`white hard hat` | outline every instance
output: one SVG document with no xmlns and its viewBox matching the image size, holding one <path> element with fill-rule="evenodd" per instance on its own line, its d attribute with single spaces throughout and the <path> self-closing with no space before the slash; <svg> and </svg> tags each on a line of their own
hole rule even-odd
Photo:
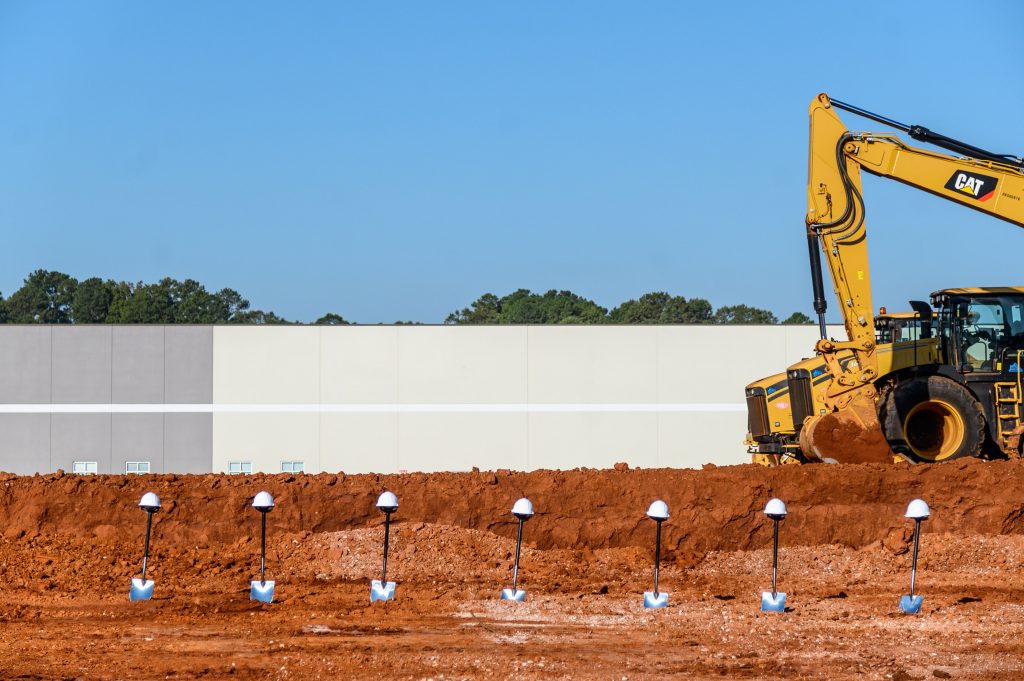
<svg viewBox="0 0 1024 681">
<path fill-rule="evenodd" d="M 921 499 L 914 499 L 909 504 L 906 511 L 905 517 L 917 520 L 925 520 L 929 518 L 930 514 L 930 510 L 926 502 Z"/>
<path fill-rule="evenodd" d="M 399 505 L 398 500 L 395 494 L 389 491 L 384 491 L 379 497 L 376 503 L 377 508 L 383 512 L 388 513 L 396 511 Z"/>
<path fill-rule="evenodd" d="M 158 511 L 161 507 L 161 503 L 159 498 L 154 492 L 146 492 L 139 503 L 139 506 L 145 510 L 150 511 Z"/>
<path fill-rule="evenodd" d="M 534 513 L 533 505 L 528 498 L 523 497 L 516 501 L 511 511 L 514 516 L 520 519 L 525 520 L 531 517 Z"/>
<path fill-rule="evenodd" d="M 274 506 L 274 500 L 268 491 L 260 491 L 255 497 L 252 506 L 258 510 L 265 512 L 270 511 Z"/>
<path fill-rule="evenodd" d="M 660 499 L 651 503 L 647 511 L 647 515 L 652 519 L 659 521 L 663 521 L 669 519 L 669 511 L 667 503 Z"/>
<path fill-rule="evenodd" d="M 770 518 L 780 520 L 786 517 L 787 513 L 787 508 L 784 502 L 780 499 L 776 498 L 772 498 L 768 502 L 765 507 L 763 512 Z"/>
</svg>

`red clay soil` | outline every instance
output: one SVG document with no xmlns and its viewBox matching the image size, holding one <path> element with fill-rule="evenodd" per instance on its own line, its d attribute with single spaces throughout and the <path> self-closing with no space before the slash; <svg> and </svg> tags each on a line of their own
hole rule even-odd
<svg viewBox="0 0 1024 681">
<path fill-rule="evenodd" d="M 701 470 L 594 470 L 379 476 L 0 476 L 0 678 L 40 679 L 209 678 L 535 678 L 654 679 L 684 673 L 687 678 L 956 679 L 1018 679 L 1024 667 L 1024 462 L 965 461 L 929 466 L 890 465 L 740 466 Z M 895 606 L 908 587 L 912 525 L 902 514 L 914 496 L 928 500 L 934 515 L 924 526 L 917 589 L 926 596 L 921 616 L 902 616 Z M 788 593 L 788 613 L 760 614 L 760 592 L 770 586 L 771 524 L 760 511 L 772 495 L 785 499 L 791 515 L 781 524 L 780 589 Z M 372 505 L 382 489 L 394 490 L 402 503 L 394 519 L 388 577 L 398 582 L 396 602 L 369 606 L 369 580 L 379 577 L 384 518 Z M 268 577 L 277 581 L 275 603 L 266 606 L 248 601 L 248 584 L 259 568 L 258 513 L 248 506 L 261 488 L 274 494 L 277 505 L 268 518 Z M 665 525 L 661 587 L 670 593 L 670 608 L 656 612 L 642 609 L 642 592 L 651 588 L 654 525 L 643 513 L 654 498 L 666 499 L 673 515 Z M 137 500 L 149 490 L 159 493 L 165 508 L 155 516 L 148 576 L 157 581 L 153 602 L 129 604 L 128 581 L 140 568 L 145 519 Z M 516 523 L 508 510 L 519 495 L 531 498 L 538 514 L 526 524 L 519 585 L 529 591 L 526 603 L 501 603 L 497 594 L 510 582 Z"/>
<path fill-rule="evenodd" d="M 844 463 L 890 463 L 893 459 L 893 453 L 878 421 L 876 411 L 877 407 L 873 401 L 869 401 L 867 405 L 859 410 L 852 407 L 820 416 L 801 431 L 801 447 L 817 453 L 819 459 L 828 459 Z"/>
</svg>

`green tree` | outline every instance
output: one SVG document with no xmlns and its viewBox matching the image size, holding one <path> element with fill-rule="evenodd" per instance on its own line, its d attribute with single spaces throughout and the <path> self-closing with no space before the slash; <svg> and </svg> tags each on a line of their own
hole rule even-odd
<svg viewBox="0 0 1024 681">
<path fill-rule="evenodd" d="M 446 317 L 445 324 L 500 324 L 500 299 L 492 293 L 485 293 L 468 308 L 453 312 Z"/>
<path fill-rule="evenodd" d="M 243 317 L 250 308 L 250 302 L 242 297 L 237 291 L 229 288 L 223 288 L 215 294 L 223 308 L 226 314 L 225 321 L 229 323 L 240 323 Z"/>
<path fill-rule="evenodd" d="M 224 316 L 223 309 L 213 295 L 208 292 L 203 285 L 196 281 L 191 279 L 180 281 L 165 277 L 159 284 L 167 291 L 171 304 L 173 323 L 196 324 L 213 324 L 223 321 Z"/>
<path fill-rule="evenodd" d="M 7 301 L 3 297 L 2 293 L 0 293 L 0 323 L 7 323 L 8 319 L 8 314 Z"/>
<path fill-rule="evenodd" d="M 784 325 L 794 325 L 813 324 L 814 322 L 810 317 L 802 312 L 797 311 L 793 313 L 787 318 L 781 322 Z"/>
<path fill-rule="evenodd" d="M 348 325 L 351 324 L 342 317 L 342 316 L 335 313 L 327 313 L 314 322 L 315 325 Z"/>
<path fill-rule="evenodd" d="M 688 300 L 682 296 L 672 296 L 665 292 L 652 292 L 642 295 L 639 300 L 629 300 L 612 310 L 609 317 L 612 322 L 618 324 L 699 324 L 708 323 L 712 316 L 712 306 L 707 300 L 696 298 Z"/>
<path fill-rule="evenodd" d="M 772 312 L 765 310 L 744 305 L 736 305 L 732 306 L 724 306 L 716 310 L 711 323 L 720 324 L 778 324 L 778 319 Z"/>
<path fill-rule="evenodd" d="M 288 320 L 278 316 L 272 312 L 266 312 L 259 310 L 248 310 L 240 313 L 232 322 L 236 323 L 258 325 L 286 325 L 294 323 Z"/>
<path fill-rule="evenodd" d="M 75 292 L 78 282 L 72 276 L 59 272 L 52 272 L 40 269 L 33 272 L 25 279 L 22 287 L 13 294 L 7 302 L 8 315 L 11 322 L 24 324 L 35 323 L 55 324 L 72 322 L 71 310 Z"/>
<path fill-rule="evenodd" d="M 593 301 L 582 297 L 569 291 L 560 291 L 550 290 L 541 297 L 540 308 L 544 314 L 544 324 L 596 324 L 607 323 L 608 310 L 598 305 Z M 514 315 L 512 323 L 527 323 L 515 321 Z"/>
<path fill-rule="evenodd" d="M 520 289 L 499 299 L 493 294 L 486 294 L 473 303 L 471 307 L 451 313 L 444 322 L 450 324 L 590 324 L 607 322 L 607 310 L 590 300 L 581 297 L 569 291 L 550 290 L 542 295 L 533 293 L 527 289 Z"/>
<path fill-rule="evenodd" d="M 113 296 L 114 282 L 105 282 L 99 278 L 93 277 L 79 283 L 75 291 L 72 304 L 71 316 L 74 323 L 88 323 L 93 324 L 106 322 Z"/>
<path fill-rule="evenodd" d="M 112 287 L 113 299 L 111 303 L 107 319 L 109 323 L 132 324 L 136 323 L 153 324 L 174 324 L 174 305 L 170 283 L 174 280 L 164 279 L 160 283 L 150 284 L 139 282 L 133 285 L 125 282 L 119 282 Z"/>
</svg>

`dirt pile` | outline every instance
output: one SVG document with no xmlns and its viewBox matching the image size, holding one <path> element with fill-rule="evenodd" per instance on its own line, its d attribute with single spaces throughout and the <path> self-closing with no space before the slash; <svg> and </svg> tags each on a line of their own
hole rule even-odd
<svg viewBox="0 0 1024 681">
<path fill-rule="evenodd" d="M 379 491 L 389 488 L 401 498 L 397 524 L 425 523 L 474 529 L 514 539 L 516 524 L 509 511 L 516 497 L 529 496 L 538 513 L 528 524 L 527 542 L 536 549 L 589 549 L 650 546 L 653 526 L 643 514 L 652 499 L 666 499 L 673 517 L 663 528 L 667 556 L 691 563 L 712 550 L 742 550 L 764 546 L 771 532 L 760 511 L 771 496 L 783 497 L 791 511 L 786 523 L 786 542 L 798 544 L 840 544 L 856 548 L 881 541 L 904 528 L 903 512 L 909 498 L 924 497 L 934 510 L 926 531 L 983 534 L 1018 534 L 1024 532 L 1024 461 L 987 462 L 971 459 L 938 465 L 818 465 L 769 469 L 751 465 L 695 470 L 664 469 L 543 471 L 519 474 L 505 471 L 455 474 L 359 475 L 147 476 L 143 477 L 55 475 L 0 478 L 0 524 L 6 538 L 49 536 L 91 537 L 101 541 L 138 541 L 144 530 L 144 515 L 135 505 L 146 490 L 158 492 L 165 506 L 154 519 L 155 545 L 183 547 L 230 545 L 257 532 L 258 514 L 248 506 L 261 488 L 272 492 L 278 505 L 268 518 L 269 532 L 282 534 L 338 532 L 381 525 L 383 517 L 373 506 Z"/>
<path fill-rule="evenodd" d="M 1017 679 L 1024 674 L 1024 538 L 1020 490 L 1024 464 L 967 462 L 926 467 L 858 465 L 767 469 L 745 466 L 698 471 L 632 470 L 377 476 L 294 476 L 0 477 L 0 678 L 66 679 L 201 678 L 361 678 L 658 679 L 662 678 Z M 902 617 L 895 606 L 908 587 L 910 523 L 901 518 L 908 498 L 923 496 L 934 509 L 922 541 L 917 589 L 926 597 L 921 617 Z M 785 498 L 791 511 L 781 530 L 780 588 L 788 593 L 788 613 L 768 616 L 759 612 L 760 592 L 770 584 L 771 527 L 760 511 L 770 496 Z M 641 593 L 651 585 L 653 525 L 643 514 L 652 498 L 667 499 L 673 516 L 665 526 L 668 552 L 659 583 L 671 596 L 664 611 L 644 611 Z M 383 526 L 373 501 L 384 487 L 395 491 L 402 501 L 392 531 L 388 576 L 398 582 L 396 602 L 369 605 L 369 580 L 380 576 Z M 248 504 L 261 488 L 273 492 L 278 505 L 269 517 L 268 576 L 277 582 L 274 604 L 249 602 L 249 580 L 257 575 L 259 515 Z M 157 582 L 152 602 L 128 603 L 128 579 L 139 571 L 145 516 L 135 504 L 149 488 L 161 495 L 165 507 L 156 517 L 148 576 Z M 531 497 L 538 514 L 526 524 L 519 586 L 529 591 L 526 603 L 501 602 L 497 594 L 511 580 L 516 524 L 509 511 L 516 497 Z"/>
</svg>

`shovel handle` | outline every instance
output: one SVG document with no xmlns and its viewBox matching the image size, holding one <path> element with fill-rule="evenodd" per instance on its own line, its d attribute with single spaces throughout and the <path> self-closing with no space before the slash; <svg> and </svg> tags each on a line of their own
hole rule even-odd
<svg viewBox="0 0 1024 681">
<path fill-rule="evenodd" d="M 385 535 L 384 539 L 383 562 L 381 585 L 387 586 L 386 574 L 387 572 L 387 562 L 389 542 L 390 512 L 385 512 Z"/>
<path fill-rule="evenodd" d="M 914 546 L 912 562 L 912 570 L 910 586 L 910 595 L 913 599 L 915 586 L 919 544 L 919 540 L 921 523 L 921 519 L 915 519 L 916 524 L 915 527 Z"/>
<path fill-rule="evenodd" d="M 517 590 L 517 579 L 521 545 L 523 528 L 523 519 L 519 518 L 517 542 L 514 566 L 512 589 L 514 594 Z"/>
<path fill-rule="evenodd" d="M 772 577 L 772 595 L 775 599 L 777 592 L 776 588 L 777 578 L 778 554 L 778 543 L 779 519 L 773 519 L 774 524 L 773 539 L 773 554 Z"/>
<path fill-rule="evenodd" d="M 147 510 L 147 524 L 144 548 L 144 553 L 142 567 L 142 573 L 141 578 L 144 583 L 146 580 L 146 575 L 151 528 L 153 513 L 152 511 Z"/>
<path fill-rule="evenodd" d="M 261 554 L 260 577 L 261 586 L 265 585 L 265 558 L 266 536 L 266 511 L 261 512 Z"/>
<path fill-rule="evenodd" d="M 657 520 L 655 561 L 654 572 L 654 588 L 653 593 L 656 599 L 659 595 L 659 578 L 660 556 L 661 532 L 662 520 Z"/>
</svg>

